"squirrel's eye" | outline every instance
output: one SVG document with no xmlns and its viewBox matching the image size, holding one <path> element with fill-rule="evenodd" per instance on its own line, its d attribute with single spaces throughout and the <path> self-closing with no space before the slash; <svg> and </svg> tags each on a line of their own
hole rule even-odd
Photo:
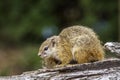
<svg viewBox="0 0 120 80">
<path fill-rule="evenodd" d="M 45 47 L 44 50 L 48 50 L 48 47 Z"/>
</svg>

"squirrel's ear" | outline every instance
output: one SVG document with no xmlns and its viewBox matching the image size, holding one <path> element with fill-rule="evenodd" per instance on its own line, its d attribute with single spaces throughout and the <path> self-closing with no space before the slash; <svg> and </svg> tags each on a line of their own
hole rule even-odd
<svg viewBox="0 0 120 80">
<path fill-rule="evenodd" d="M 59 42 L 60 41 L 60 37 L 58 36 L 53 36 L 51 39 L 51 45 L 52 47 L 56 46 Z"/>
<path fill-rule="evenodd" d="M 54 47 L 56 43 L 56 40 L 54 39 L 51 40 L 52 44 L 52 47 Z"/>
</svg>

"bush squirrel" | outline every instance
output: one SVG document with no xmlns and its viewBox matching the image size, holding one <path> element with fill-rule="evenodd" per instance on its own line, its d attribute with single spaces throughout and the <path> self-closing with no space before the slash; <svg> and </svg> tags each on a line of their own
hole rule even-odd
<svg viewBox="0 0 120 80">
<path fill-rule="evenodd" d="M 44 62 L 46 68 L 53 68 L 57 66 L 63 66 L 68 65 L 73 61 L 77 62 L 78 64 L 92 62 L 99 61 L 104 59 L 104 51 L 100 41 L 98 38 L 98 37 L 95 32 L 91 29 L 84 26 L 79 26 L 78 25 L 74 26 L 68 27 L 62 30 L 61 33 L 57 36 L 53 36 L 49 38 L 45 41 L 42 44 L 39 49 L 39 51 L 38 55 L 42 58 L 43 58 Z"/>
</svg>

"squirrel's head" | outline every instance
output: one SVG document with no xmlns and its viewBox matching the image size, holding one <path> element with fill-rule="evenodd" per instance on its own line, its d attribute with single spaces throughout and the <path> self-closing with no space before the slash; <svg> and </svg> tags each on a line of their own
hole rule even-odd
<svg viewBox="0 0 120 80">
<path fill-rule="evenodd" d="M 41 58 L 45 58 L 54 57 L 58 51 L 56 50 L 58 50 L 57 47 L 60 40 L 60 37 L 58 36 L 53 36 L 49 38 L 43 42 L 39 49 L 38 57 L 39 55 Z"/>
</svg>

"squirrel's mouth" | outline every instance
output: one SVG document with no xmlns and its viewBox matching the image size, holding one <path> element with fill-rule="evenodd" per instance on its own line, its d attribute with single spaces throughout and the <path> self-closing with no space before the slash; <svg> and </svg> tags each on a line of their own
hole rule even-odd
<svg viewBox="0 0 120 80">
<path fill-rule="evenodd" d="M 39 55 L 42 59 L 43 58 L 47 56 L 46 53 L 38 53 L 38 57 Z"/>
<path fill-rule="evenodd" d="M 46 58 L 48 56 L 46 55 L 44 55 L 39 57 L 43 58 Z"/>
<path fill-rule="evenodd" d="M 41 53 L 39 56 L 42 58 L 46 58 L 47 56 L 48 55 L 44 52 L 45 53 Z"/>
</svg>

